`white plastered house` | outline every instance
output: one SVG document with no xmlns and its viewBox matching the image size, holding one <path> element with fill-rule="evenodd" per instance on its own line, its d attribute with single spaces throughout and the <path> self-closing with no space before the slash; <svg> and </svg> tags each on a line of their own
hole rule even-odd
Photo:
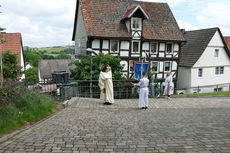
<svg viewBox="0 0 230 153">
<path fill-rule="evenodd" d="M 178 74 L 177 90 L 179 94 L 182 93 L 201 93 L 223 91 L 230 91 L 230 53 L 227 47 L 223 37 L 219 28 L 209 28 L 211 29 L 206 29 L 191 31 L 185 31 L 184 35 L 187 41 L 184 45 L 182 45 L 179 65 Z"/>
</svg>

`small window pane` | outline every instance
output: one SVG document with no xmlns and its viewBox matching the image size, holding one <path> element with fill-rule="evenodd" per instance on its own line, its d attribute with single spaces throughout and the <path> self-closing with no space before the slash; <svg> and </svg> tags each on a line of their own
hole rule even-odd
<svg viewBox="0 0 230 153">
<path fill-rule="evenodd" d="M 152 62 L 151 69 L 152 72 L 158 72 L 158 62 Z"/>
<path fill-rule="evenodd" d="M 203 75 L 203 69 L 199 69 L 198 72 L 198 77 L 202 77 Z"/>
<path fill-rule="evenodd" d="M 224 74 L 224 67 L 220 67 L 220 74 Z"/>
<path fill-rule="evenodd" d="M 157 43 L 152 42 L 151 45 L 151 53 L 156 53 L 157 51 L 156 52 Z"/>
<path fill-rule="evenodd" d="M 215 49 L 215 57 L 218 57 L 219 55 L 219 49 Z"/>
<path fill-rule="evenodd" d="M 117 52 L 118 50 L 118 41 L 111 41 L 111 51 L 113 52 Z"/>
<path fill-rule="evenodd" d="M 167 53 L 172 53 L 172 44 L 167 44 Z"/>
<path fill-rule="evenodd" d="M 170 71 L 170 62 L 165 62 L 165 71 Z"/>
<path fill-rule="evenodd" d="M 133 42 L 133 52 L 137 53 L 138 51 L 139 53 L 139 42 Z"/>
<path fill-rule="evenodd" d="M 219 74 L 219 67 L 216 67 L 215 72 L 215 74 Z"/>
</svg>

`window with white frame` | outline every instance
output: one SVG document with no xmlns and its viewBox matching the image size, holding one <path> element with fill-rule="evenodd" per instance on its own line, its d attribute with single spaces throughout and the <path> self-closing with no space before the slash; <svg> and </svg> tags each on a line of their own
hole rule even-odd
<svg viewBox="0 0 230 153">
<path fill-rule="evenodd" d="M 151 64 L 151 72 L 153 72 L 157 73 L 158 71 L 158 62 L 156 62 L 152 61 Z"/>
<path fill-rule="evenodd" d="M 133 60 L 129 60 L 129 71 L 132 72 L 134 71 Z"/>
<path fill-rule="evenodd" d="M 164 70 L 165 72 L 170 71 L 171 71 L 171 62 L 165 62 L 164 65 Z"/>
<path fill-rule="evenodd" d="M 141 18 L 132 18 L 132 29 L 135 30 L 141 30 L 142 28 L 141 21 L 142 23 Z"/>
<path fill-rule="evenodd" d="M 217 88 L 219 87 L 215 88 L 214 87 L 214 92 L 218 92 L 223 91 L 223 88 Z"/>
<path fill-rule="evenodd" d="M 172 43 L 167 43 L 166 48 L 167 46 L 166 51 L 166 53 L 171 54 L 173 51 L 173 47 Z"/>
<path fill-rule="evenodd" d="M 223 66 L 221 67 L 216 67 L 215 69 L 215 73 L 216 75 L 223 74 L 224 74 L 224 67 Z"/>
<path fill-rule="evenodd" d="M 132 44 L 132 53 L 139 53 L 140 51 L 140 41 L 133 41 Z"/>
<path fill-rule="evenodd" d="M 219 55 L 219 49 L 215 49 L 215 55 L 213 56 L 218 57 Z"/>
<path fill-rule="evenodd" d="M 150 53 L 155 54 L 157 53 L 157 43 L 155 42 L 151 42 L 150 45 Z"/>
<path fill-rule="evenodd" d="M 203 77 L 203 70 L 204 69 L 200 68 L 198 70 L 198 77 Z"/>
<path fill-rule="evenodd" d="M 111 40 L 110 45 L 110 51 L 111 53 L 115 53 L 119 52 L 119 41 L 117 40 Z"/>
</svg>

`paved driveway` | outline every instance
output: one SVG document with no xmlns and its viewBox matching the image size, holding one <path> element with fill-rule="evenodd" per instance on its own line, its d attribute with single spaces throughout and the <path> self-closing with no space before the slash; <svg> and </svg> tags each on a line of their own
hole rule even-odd
<svg viewBox="0 0 230 153">
<path fill-rule="evenodd" d="M 181 98 L 169 100 L 165 99 L 149 99 L 149 110 L 143 110 L 137 109 L 138 103 L 138 99 L 124 100 L 116 100 L 114 105 L 110 106 L 104 106 L 101 101 L 94 99 L 79 99 L 69 107 L 59 112 L 50 118 L 28 129 L 0 144 L 0 152 L 72 152 L 77 153 L 100 152 L 165 152 L 199 152 L 203 153 L 214 152 L 230 152 L 230 98 L 226 97 L 221 97 L 217 98 Z"/>
</svg>

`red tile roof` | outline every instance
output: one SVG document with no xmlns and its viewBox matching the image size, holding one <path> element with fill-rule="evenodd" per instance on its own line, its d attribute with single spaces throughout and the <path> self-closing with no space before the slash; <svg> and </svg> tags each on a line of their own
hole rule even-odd
<svg viewBox="0 0 230 153">
<path fill-rule="evenodd" d="M 21 65 L 21 51 L 23 50 L 22 47 L 22 43 L 21 34 L 19 33 L 8 33 L 2 32 L 1 35 L 5 36 L 0 38 L 7 41 L 5 42 L 1 44 L 0 43 L 2 51 L 10 50 L 12 53 L 16 53 L 19 59 L 19 63 L 17 64 Z"/>
<path fill-rule="evenodd" d="M 136 6 L 140 5 L 143 10 L 148 14 L 149 18 L 144 20 L 143 25 L 143 37 L 146 39 L 162 40 L 166 40 L 185 41 L 182 33 L 179 28 L 175 19 L 167 3 L 140 2 L 131 0 L 78 0 L 77 6 L 79 4 L 83 17 L 84 24 L 87 32 L 88 36 L 99 37 L 131 38 L 131 34 L 127 30 L 125 24 L 122 20 L 128 14 L 132 12 Z M 74 39 L 76 28 L 74 25 L 73 39 Z M 77 21 L 77 10 L 76 12 L 75 21 L 75 26 Z"/>
<path fill-rule="evenodd" d="M 230 53 L 230 36 L 225 36 L 224 39 Z"/>
</svg>

